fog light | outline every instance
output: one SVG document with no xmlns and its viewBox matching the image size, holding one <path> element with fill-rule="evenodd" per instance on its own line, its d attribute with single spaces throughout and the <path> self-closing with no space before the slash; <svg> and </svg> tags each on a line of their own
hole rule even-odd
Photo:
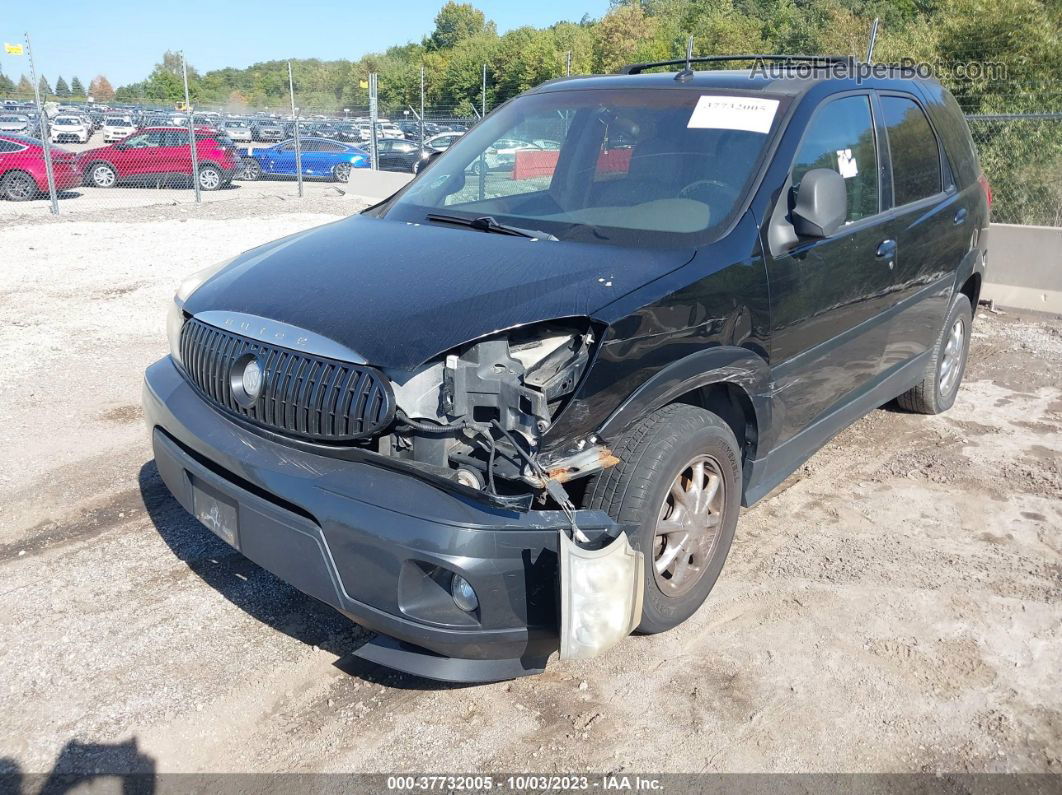
<svg viewBox="0 0 1062 795">
<path fill-rule="evenodd" d="M 477 595 L 474 589 L 466 579 L 459 575 L 455 574 L 452 579 L 451 586 L 451 594 L 455 604 L 462 610 L 466 612 L 472 612 L 476 610 L 479 604 Z"/>
<path fill-rule="evenodd" d="M 644 573 L 643 553 L 632 549 L 624 533 L 606 547 L 596 550 L 583 549 L 570 540 L 564 531 L 560 531 L 561 595 L 561 644 L 560 655 L 562 659 L 583 659 L 595 656 L 627 636 L 641 620 Z"/>
</svg>

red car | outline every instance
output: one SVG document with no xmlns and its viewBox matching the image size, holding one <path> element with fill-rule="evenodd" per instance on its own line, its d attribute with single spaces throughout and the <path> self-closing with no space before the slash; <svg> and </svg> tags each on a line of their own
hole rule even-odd
<svg viewBox="0 0 1062 795">
<path fill-rule="evenodd" d="M 84 172 L 84 184 L 102 188 L 111 188 L 120 183 L 150 183 L 161 185 L 174 177 L 189 178 L 193 171 L 188 129 L 175 127 L 143 127 L 115 144 L 82 152 L 78 158 Z M 195 132 L 198 164 L 198 182 L 202 190 L 215 190 L 228 184 L 236 171 L 239 161 L 234 143 L 220 132 L 209 128 L 197 128 Z"/>
<path fill-rule="evenodd" d="M 42 141 L 34 138 L 15 134 L 0 134 L 0 196 L 13 201 L 28 200 L 48 191 Z M 59 147 L 50 147 L 56 191 L 62 191 L 81 185 L 82 174 L 75 154 Z"/>
</svg>

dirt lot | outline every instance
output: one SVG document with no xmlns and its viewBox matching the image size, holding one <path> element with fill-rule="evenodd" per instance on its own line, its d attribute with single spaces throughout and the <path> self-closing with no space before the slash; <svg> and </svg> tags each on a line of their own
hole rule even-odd
<svg viewBox="0 0 1062 795">
<path fill-rule="evenodd" d="M 745 513 L 725 572 L 705 607 L 688 624 L 664 636 L 632 638 L 599 660 L 553 665 L 543 676 L 478 687 L 450 688 L 372 668 L 350 656 L 366 633 L 258 569 L 193 522 L 166 493 L 153 466 L 138 403 L 143 367 L 165 352 L 164 310 L 179 276 L 268 239 L 349 213 L 358 202 L 336 195 L 302 203 L 235 200 L 202 208 L 129 209 L 87 221 L 31 222 L 0 226 L 0 358 L 5 370 L 0 419 L 5 431 L 0 493 L 0 771 L 48 772 L 59 758 L 64 769 L 123 766 L 162 771 L 1062 771 L 1062 371 L 1062 322 L 1057 318 L 980 314 L 965 386 L 952 412 L 932 419 L 882 408 L 844 432 L 770 498 Z"/>
</svg>

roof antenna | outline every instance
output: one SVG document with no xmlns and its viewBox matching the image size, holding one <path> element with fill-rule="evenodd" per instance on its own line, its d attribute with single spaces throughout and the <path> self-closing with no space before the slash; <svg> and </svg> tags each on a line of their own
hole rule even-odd
<svg viewBox="0 0 1062 795">
<path fill-rule="evenodd" d="M 870 32 L 865 61 L 869 65 L 872 61 L 873 52 L 875 47 L 879 24 L 879 19 L 875 18 L 873 21 Z"/>
<path fill-rule="evenodd" d="M 692 35 L 688 37 L 685 61 L 685 68 L 675 76 L 675 80 L 681 82 L 686 82 L 694 75 L 691 65 L 693 54 L 694 38 Z"/>
</svg>

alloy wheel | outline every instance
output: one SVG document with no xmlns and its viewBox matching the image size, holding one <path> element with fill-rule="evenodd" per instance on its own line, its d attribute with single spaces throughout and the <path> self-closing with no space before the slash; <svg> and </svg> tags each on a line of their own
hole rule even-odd
<svg viewBox="0 0 1062 795">
<path fill-rule="evenodd" d="M 674 480 L 660 507 L 653 540 L 653 563 L 655 580 L 662 593 L 671 597 L 678 597 L 690 591 L 699 581 L 712 557 L 719 540 L 725 502 L 725 486 L 720 465 L 711 455 L 699 455 L 684 466 Z"/>
<path fill-rule="evenodd" d="M 938 384 L 939 391 L 942 396 L 948 396 L 956 386 L 960 372 L 965 342 L 965 323 L 962 317 L 956 319 L 949 333 L 941 360 L 940 372 Z"/>
<path fill-rule="evenodd" d="M 30 176 L 20 173 L 13 173 L 6 178 L 6 194 L 9 199 L 15 201 L 23 201 L 32 198 L 36 190 L 36 186 Z"/>
<path fill-rule="evenodd" d="M 221 181 L 221 177 L 218 171 L 212 168 L 205 168 L 200 171 L 199 176 L 200 187 L 206 190 L 214 190 L 218 188 Z"/>
<path fill-rule="evenodd" d="M 110 187 L 114 185 L 116 180 L 116 175 L 114 171 L 111 167 L 104 165 L 98 165 L 92 168 L 92 180 L 95 185 L 99 187 Z"/>
<path fill-rule="evenodd" d="M 351 170 L 351 166 L 348 164 L 342 163 L 336 165 L 333 169 L 333 176 L 336 181 L 345 183 L 349 181 Z"/>
</svg>

